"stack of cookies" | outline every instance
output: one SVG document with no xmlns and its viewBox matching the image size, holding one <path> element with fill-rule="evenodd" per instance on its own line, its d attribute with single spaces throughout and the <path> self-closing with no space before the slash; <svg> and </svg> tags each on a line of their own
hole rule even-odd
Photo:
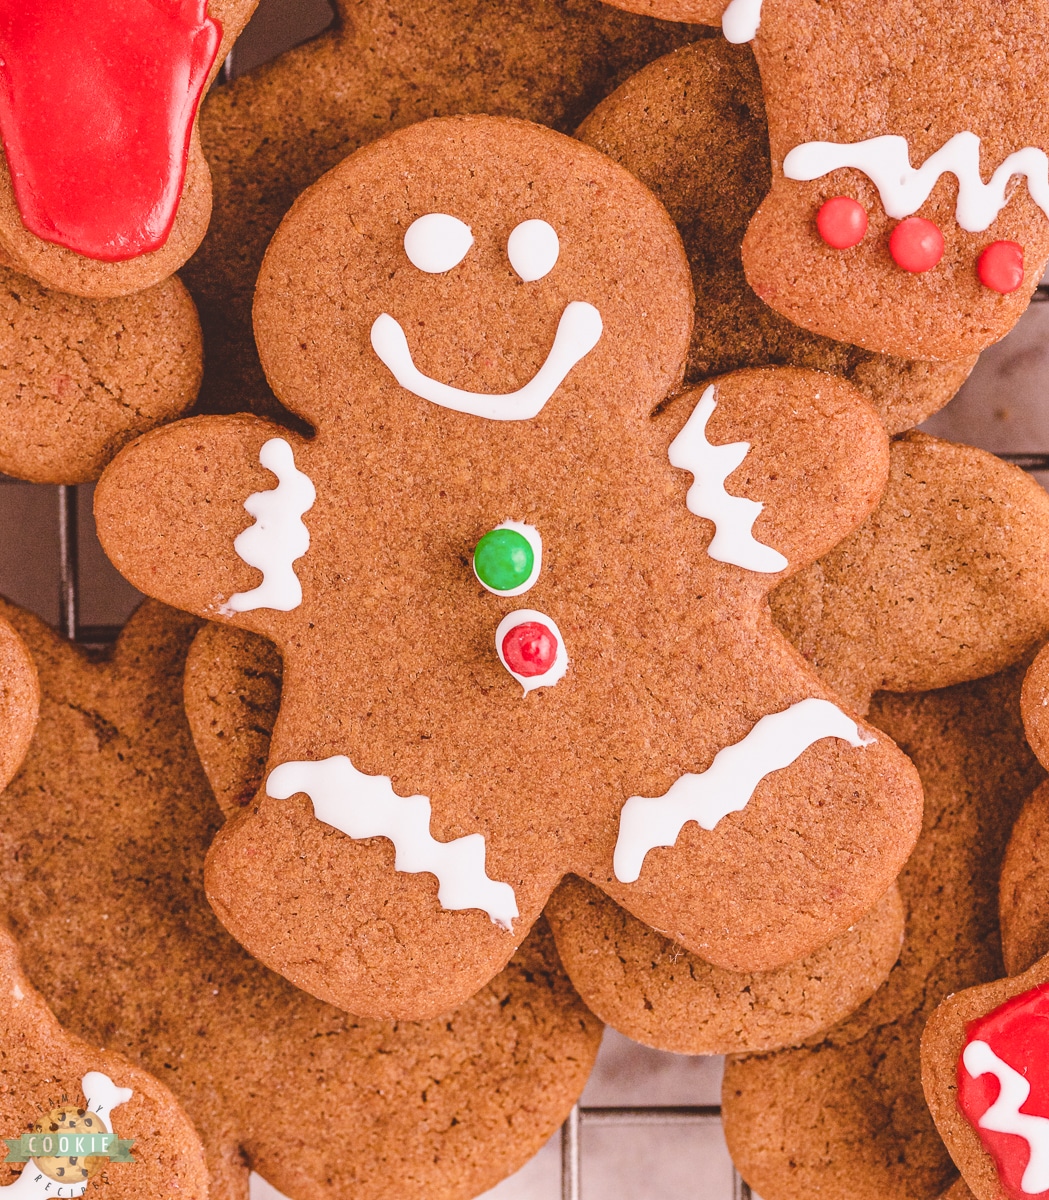
<svg viewBox="0 0 1049 1200">
<path fill-rule="evenodd" d="M 735 1167 L 764 1200 L 1024 1200 L 1049 1193 L 1049 648 L 1049 495 L 1028 475 L 986 452 L 916 432 L 1025 312 L 1049 260 L 1049 0 L 983 5 L 907 0 L 341 0 L 333 27 L 262 67 L 212 86 L 256 0 L 0 0 L 0 470 L 36 484 L 94 482 L 99 541 L 116 569 L 146 597 L 107 655 L 85 651 L 10 603 L 0 607 L 0 1119 L 9 1149 L 0 1184 L 18 1196 L 248 1200 L 252 1171 L 290 1200 L 471 1200 L 516 1170 L 557 1130 L 583 1090 L 606 1024 L 648 1047 L 728 1057 L 721 1110 Z"/>
</svg>

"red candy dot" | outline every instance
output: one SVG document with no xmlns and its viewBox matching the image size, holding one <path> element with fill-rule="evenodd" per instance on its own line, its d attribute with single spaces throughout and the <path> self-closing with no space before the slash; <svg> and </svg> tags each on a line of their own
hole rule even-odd
<svg viewBox="0 0 1049 1200">
<path fill-rule="evenodd" d="M 558 649 L 557 638 L 548 626 L 536 621 L 527 621 L 512 628 L 503 638 L 502 653 L 506 664 L 513 673 L 525 678 L 530 678 L 546 674 L 553 667 Z"/>
<path fill-rule="evenodd" d="M 1024 281 L 1024 251 L 1022 246 L 1012 241 L 1001 240 L 989 244 L 981 254 L 977 263 L 977 273 L 982 284 L 990 289 L 1003 294 L 1008 294 L 1018 289 Z"/>
<path fill-rule="evenodd" d="M 863 206 L 850 197 L 838 196 L 826 201 L 819 210 L 816 220 L 818 231 L 823 241 L 831 247 L 837 249 L 846 249 L 854 246 L 864 239 L 868 226 L 868 216 Z"/>
<path fill-rule="evenodd" d="M 900 222 L 893 231 L 889 243 L 890 252 L 897 265 L 911 273 L 922 273 L 936 266 L 942 258 L 944 251 L 944 240 L 941 232 L 933 222 L 920 218 L 912 217 Z"/>
</svg>

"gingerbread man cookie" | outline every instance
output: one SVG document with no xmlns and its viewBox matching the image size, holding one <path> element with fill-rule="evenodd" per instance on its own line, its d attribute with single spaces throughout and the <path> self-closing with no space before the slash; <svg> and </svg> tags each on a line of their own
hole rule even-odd
<svg viewBox="0 0 1049 1200">
<path fill-rule="evenodd" d="M 35 278 L 45 286 L 87 297 L 123 296 L 161 282 L 184 264 L 204 236 L 211 210 L 211 182 L 195 125 L 201 98 L 258 0 L 98 0 L 86 6 L 76 0 L 4 0 L 0 7 L 0 255 L 5 265 Z"/>
<path fill-rule="evenodd" d="M 917 765 L 925 789 L 926 809 L 921 838 L 899 881 L 908 916 L 903 952 L 887 983 L 856 1014 L 802 1048 L 727 1060 L 722 1097 L 726 1137 L 739 1172 L 764 1200 L 801 1200 L 818 1194 L 831 1200 L 883 1200 L 890 1195 L 935 1200 L 952 1185 L 956 1171 L 926 1106 L 922 1088 L 919 1047 L 923 1026 L 941 999 L 953 991 L 996 977 L 1001 972 L 995 891 L 997 876 L 1012 819 L 1033 786 L 1044 777 L 1024 738 L 1019 699 L 1022 669 L 1016 668 L 991 678 L 935 692 L 906 696 L 879 693 L 871 707 L 870 719 L 897 739 Z"/>
<path fill-rule="evenodd" d="M 573 993 L 542 921 L 497 979 L 461 1008 L 427 1024 L 383 1023 L 351 1017 L 306 995 L 254 960 L 222 929 L 205 900 L 202 877 L 206 850 L 222 820 L 197 760 L 182 706 L 182 670 L 199 621 L 147 602 L 123 630 L 109 661 L 94 661 L 27 614 L 2 606 L 33 652 L 43 685 L 42 719 L 24 768 L 0 797 L 0 901 L 18 938 L 26 973 L 68 1029 L 107 1047 L 109 1058 L 90 1065 L 126 1082 L 108 1062 L 118 1053 L 162 1079 L 183 1104 L 204 1142 L 207 1163 L 177 1194 L 226 1200 L 248 1200 L 251 1169 L 294 1200 L 469 1200 L 517 1168 L 553 1134 L 584 1086 L 600 1042 L 601 1026 Z M 199 654 L 190 689 L 210 695 L 258 681 L 251 663 Z M 137 1136 L 135 1155 L 177 1132 L 162 1116 L 145 1130 L 120 1117 L 119 1136 Z M 140 1186 L 128 1196 L 169 1196 L 169 1186 L 137 1166 L 113 1167 Z M 222 751 L 235 763 L 242 757 L 238 733 L 227 724 Z M 16 1136 L 35 1113 L 33 1106 L 7 1131 Z M 247 722 L 256 728 L 275 716 L 275 705 Z M 166 1090 L 132 1082 L 138 1097 Z"/>
<path fill-rule="evenodd" d="M 235 937 L 298 985 L 353 1012 L 418 1017 L 462 1001 L 502 966 L 566 871 L 589 878 L 636 914 L 722 967 L 765 970 L 809 953 L 849 926 L 886 892 L 910 849 L 920 821 L 920 787 L 904 755 L 837 707 L 767 618 L 767 590 L 838 542 L 870 512 L 884 486 L 889 448 L 875 412 L 843 381 L 799 370 L 745 372 L 676 396 L 688 344 L 692 301 L 688 266 L 673 224 L 646 188 L 608 159 L 567 137 L 528 123 L 480 117 L 430 121 L 371 144 L 303 195 L 271 244 L 256 296 L 256 331 L 271 383 L 284 404 L 318 430 L 310 442 L 252 417 L 200 418 L 147 435 L 117 456 L 95 493 L 100 535 L 109 557 L 135 585 L 181 607 L 265 634 L 285 657 L 285 687 L 265 785 L 255 804 L 223 827 L 208 858 L 208 897 Z"/>
<path fill-rule="evenodd" d="M 758 296 L 790 320 L 818 333 L 880 352 L 914 358 L 949 359 L 975 353 L 1005 335 L 1025 308 L 1049 258 L 1049 143 L 1047 42 L 1049 9 L 1044 0 L 999 8 L 893 0 L 874 11 L 862 0 L 695 0 L 610 0 L 617 6 L 672 19 L 719 22 L 729 42 L 752 42 L 766 101 L 773 168 L 772 188 L 749 228 L 743 248 L 747 277 Z"/>
<path fill-rule="evenodd" d="M 0 620 L 0 787 L 5 786 L 18 769 L 29 746 L 36 723 L 39 705 L 39 689 L 35 669 L 30 655 L 13 627 L 5 621 Z"/>
</svg>

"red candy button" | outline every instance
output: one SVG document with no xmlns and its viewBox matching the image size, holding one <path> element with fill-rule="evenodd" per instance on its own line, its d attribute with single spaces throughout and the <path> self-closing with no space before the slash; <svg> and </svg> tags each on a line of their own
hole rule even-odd
<svg viewBox="0 0 1049 1200">
<path fill-rule="evenodd" d="M 944 251 L 944 240 L 941 232 L 933 222 L 912 216 L 900 222 L 893 231 L 889 243 L 890 252 L 897 265 L 911 273 L 922 273 L 936 266 L 942 258 Z"/>
<path fill-rule="evenodd" d="M 23 225 L 36 236 L 99 261 L 123 261 L 162 247 L 171 232 L 183 187 L 193 120 L 206 79 L 218 53 L 222 29 L 207 14 L 205 0 L 0 0 L 0 132 Z"/>
<path fill-rule="evenodd" d="M 850 197 L 840 196 L 827 200 L 819 210 L 816 220 L 818 231 L 823 241 L 831 247 L 837 249 L 846 249 L 854 246 L 863 240 L 868 228 L 868 216 L 863 206 Z"/>
<path fill-rule="evenodd" d="M 981 254 L 977 263 L 977 273 L 982 284 L 990 289 L 1003 294 L 1008 294 L 1016 290 L 1022 285 L 1024 278 L 1024 251 L 1022 246 L 1012 241 L 1001 240 L 989 244 Z"/>
<path fill-rule="evenodd" d="M 512 672 L 526 679 L 546 674 L 554 665 L 558 648 L 557 638 L 547 626 L 537 621 L 527 621 L 512 628 L 505 636 L 502 643 L 502 653 L 507 665 Z"/>
</svg>

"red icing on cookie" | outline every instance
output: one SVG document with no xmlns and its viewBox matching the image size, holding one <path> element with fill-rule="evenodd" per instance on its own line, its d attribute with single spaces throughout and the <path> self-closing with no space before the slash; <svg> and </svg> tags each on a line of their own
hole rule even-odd
<svg viewBox="0 0 1049 1200">
<path fill-rule="evenodd" d="M 1022 246 L 1013 241 L 999 240 L 988 245 L 981 254 L 977 263 L 977 272 L 981 282 L 987 287 L 1002 294 L 1010 294 L 1022 285 L 1024 278 L 1024 251 Z"/>
<path fill-rule="evenodd" d="M 185 176 L 192 125 L 206 79 L 218 53 L 222 28 L 206 14 L 206 0 L 0 0 L 0 131 L 23 225 L 38 237 L 101 261 L 122 261 L 160 248 L 168 238 L 175 218 Z"/>
<path fill-rule="evenodd" d="M 958 1107 L 975 1130 L 985 1150 L 994 1160 L 1004 1193 L 1012 1200 L 1029 1200 L 1033 1197 L 1049 1197 L 1049 984 L 1043 984 L 1012 999 L 967 1027 L 965 1047 L 958 1064 Z"/>
<path fill-rule="evenodd" d="M 942 258 L 944 251 L 944 241 L 941 231 L 933 222 L 917 217 L 910 217 L 900 222 L 893 231 L 889 244 L 890 252 L 897 265 L 911 273 L 922 273 L 936 266 Z"/>
<path fill-rule="evenodd" d="M 525 678 L 532 678 L 546 674 L 554 665 L 558 647 L 557 637 L 547 626 L 537 621 L 529 621 L 513 627 L 505 636 L 502 645 L 503 657 L 511 671 Z"/>
<path fill-rule="evenodd" d="M 832 248 L 839 249 L 851 248 L 863 240 L 868 228 L 868 219 L 866 211 L 856 200 L 845 196 L 837 196 L 826 201 L 819 210 L 816 218 L 818 231 L 823 241 Z"/>
</svg>

